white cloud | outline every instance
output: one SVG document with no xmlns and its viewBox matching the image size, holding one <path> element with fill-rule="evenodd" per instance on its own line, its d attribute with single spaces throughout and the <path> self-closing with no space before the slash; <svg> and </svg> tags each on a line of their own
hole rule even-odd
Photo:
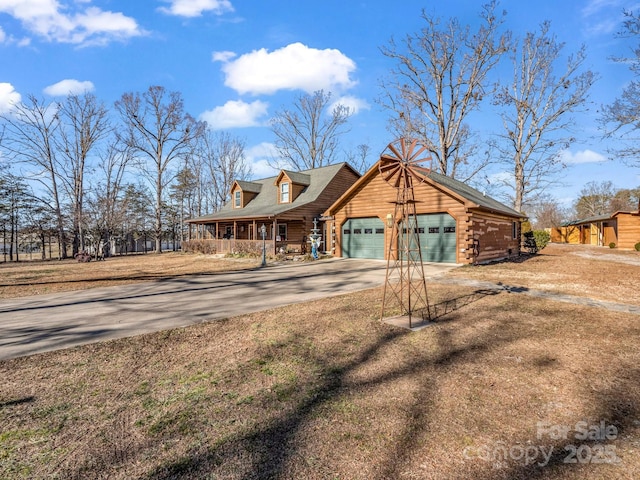
<svg viewBox="0 0 640 480">
<path fill-rule="evenodd" d="M 54 42 L 88 45 L 93 44 L 105 44 L 113 40 L 123 40 L 145 34 L 134 19 L 119 12 L 104 11 L 97 7 L 89 6 L 90 1 L 72 2 L 67 5 L 61 5 L 58 0 L 0 0 L 0 12 L 7 13 L 20 21 L 25 29 L 34 34 Z"/>
<path fill-rule="evenodd" d="M 46 87 L 43 91 L 46 94 L 52 96 L 57 96 L 78 95 L 86 92 L 90 92 L 94 90 L 94 84 L 90 81 L 80 81 L 73 79 L 66 79 Z"/>
<path fill-rule="evenodd" d="M 0 83 L 0 114 L 9 112 L 13 106 L 21 101 L 21 96 L 10 83 Z"/>
<path fill-rule="evenodd" d="M 212 53 L 212 60 L 214 61 L 227 62 L 233 58 L 237 56 L 236 53 L 229 51 L 221 51 L 217 52 Z"/>
<path fill-rule="evenodd" d="M 261 126 L 260 119 L 267 114 L 268 103 L 260 101 L 259 100 L 249 103 L 240 100 L 238 101 L 228 101 L 222 106 L 216 107 L 212 110 L 206 111 L 200 115 L 200 119 L 206 121 L 211 129 L 215 130 L 222 129 L 257 126 Z"/>
<path fill-rule="evenodd" d="M 575 164 L 594 163 L 603 162 L 608 159 L 603 155 L 588 149 L 584 150 L 578 151 L 574 153 L 567 149 L 560 152 L 560 159 L 563 163 L 568 164 Z"/>
<path fill-rule="evenodd" d="M 265 178 L 276 175 L 280 170 L 269 165 L 272 164 L 277 157 L 277 151 L 274 144 L 266 142 L 263 142 L 259 144 L 251 147 L 245 151 L 245 155 L 247 162 L 250 166 L 252 171 L 252 175 L 254 179 L 258 179 Z"/>
<path fill-rule="evenodd" d="M 602 9 L 613 8 L 620 12 L 622 6 L 620 0 L 590 0 L 582 9 L 582 15 L 586 17 L 594 15 L 600 12 Z"/>
<path fill-rule="evenodd" d="M 369 110 L 370 106 L 365 100 L 352 96 L 342 96 L 335 100 L 331 105 L 329 109 L 329 112 L 333 111 L 334 108 L 339 105 L 342 105 L 349 108 L 349 112 L 354 115 L 358 113 L 362 110 Z"/>
<path fill-rule="evenodd" d="M 6 39 L 6 34 L 2 28 L 0 26 L 0 43 L 4 43 Z"/>
<path fill-rule="evenodd" d="M 254 95 L 265 94 L 272 94 L 280 90 L 302 90 L 309 93 L 319 90 L 331 91 L 348 89 L 356 84 L 349 76 L 356 68 L 355 62 L 338 50 L 334 49 L 327 49 L 321 50 L 308 47 L 300 43 L 294 43 L 280 49 L 270 52 L 263 48 L 243 55 L 232 61 L 225 61 L 222 69 L 226 76 L 225 84 L 241 94 L 249 93 Z"/>
<path fill-rule="evenodd" d="M 512 173 L 506 171 L 502 171 L 491 174 L 486 177 L 486 181 L 488 185 L 494 186 L 499 185 L 514 185 L 514 177 Z"/>
<path fill-rule="evenodd" d="M 168 8 L 164 7 L 159 8 L 160 11 L 167 14 L 185 17 L 196 17 L 201 16 L 203 12 L 210 11 L 217 15 L 221 15 L 227 12 L 233 12 L 234 9 L 230 1 L 226 0 L 163 0 L 171 5 Z"/>
</svg>

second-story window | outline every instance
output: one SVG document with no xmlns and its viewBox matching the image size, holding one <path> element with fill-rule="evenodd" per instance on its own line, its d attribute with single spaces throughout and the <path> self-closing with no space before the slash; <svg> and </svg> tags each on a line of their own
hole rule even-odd
<svg viewBox="0 0 640 480">
<path fill-rule="evenodd" d="M 285 182 L 280 184 L 280 203 L 288 203 L 289 201 L 289 183 Z"/>
<path fill-rule="evenodd" d="M 241 208 L 241 192 L 240 190 L 236 190 L 234 194 L 234 207 L 237 208 Z"/>
</svg>

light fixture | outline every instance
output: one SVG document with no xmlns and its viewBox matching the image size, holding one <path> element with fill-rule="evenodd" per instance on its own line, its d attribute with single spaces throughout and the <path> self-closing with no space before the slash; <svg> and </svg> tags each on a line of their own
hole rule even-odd
<svg viewBox="0 0 640 480">
<path fill-rule="evenodd" d="M 393 226 L 394 221 L 393 214 L 389 213 L 386 216 L 387 223 L 387 227 L 392 228 Z"/>
</svg>

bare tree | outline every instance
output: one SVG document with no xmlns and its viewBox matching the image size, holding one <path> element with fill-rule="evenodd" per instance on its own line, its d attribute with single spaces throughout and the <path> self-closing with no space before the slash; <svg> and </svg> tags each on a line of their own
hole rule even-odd
<svg viewBox="0 0 640 480">
<path fill-rule="evenodd" d="M 502 108 L 501 114 L 504 130 L 495 144 L 503 162 L 513 167 L 514 208 L 519 211 L 528 197 L 533 197 L 555 181 L 562 165 L 560 154 L 575 140 L 569 133 L 574 121 L 572 114 L 585 106 L 590 88 L 598 77 L 590 70 L 580 72 L 587 55 L 584 46 L 575 54 L 569 55 L 559 76 L 555 76 L 564 46 L 550 31 L 550 22 L 543 22 L 539 34 L 529 32 L 521 41 L 516 43 L 511 52 L 513 76 L 510 82 L 501 86 L 494 98 L 494 103 Z"/>
<path fill-rule="evenodd" d="M 586 184 L 581 190 L 580 195 L 574 207 L 577 218 L 585 218 L 602 215 L 606 215 L 611 213 L 611 202 L 615 196 L 616 190 L 612 182 L 608 181 L 597 182 L 593 181 Z"/>
<path fill-rule="evenodd" d="M 636 79 L 640 74 L 640 43 L 632 47 L 632 55 L 628 57 L 616 57 L 612 60 L 628 65 L 630 69 L 636 78 L 626 83 L 621 96 L 610 105 L 603 106 L 601 119 L 602 127 L 606 138 L 617 138 L 616 147 L 609 150 L 612 155 L 624 159 L 628 164 L 640 167 L 640 147 L 638 134 L 640 130 L 640 81 Z M 626 37 L 637 38 L 640 34 L 640 18 L 636 12 L 630 11 L 625 11 L 625 20 L 622 31 L 618 33 L 618 37 Z"/>
<path fill-rule="evenodd" d="M 331 98 L 331 94 L 320 90 L 311 95 L 307 94 L 299 96 L 294 103 L 293 109 L 284 109 L 276 113 L 271 122 L 271 129 L 277 138 L 275 144 L 281 161 L 290 168 L 298 170 L 314 169 L 335 163 L 335 155 L 338 149 L 340 136 L 348 131 L 347 123 L 352 114 L 349 108 L 340 104 L 335 105 L 327 116 L 327 111 Z M 278 168 L 285 166 L 278 164 Z"/>
<path fill-rule="evenodd" d="M 616 192 L 610 203 L 609 209 L 611 213 L 618 211 L 636 211 L 640 210 L 640 187 L 633 189 L 621 189 Z"/>
<path fill-rule="evenodd" d="M 115 138 L 100 155 L 98 167 L 99 174 L 98 181 L 92 185 L 88 197 L 88 204 L 87 213 L 84 217 L 83 221 L 92 239 L 96 254 L 97 255 L 101 240 L 106 247 L 103 252 L 107 257 L 114 252 L 116 236 L 122 231 L 121 225 L 126 221 L 123 202 L 123 181 L 128 166 L 131 162 L 132 151 L 116 143 Z"/>
<path fill-rule="evenodd" d="M 355 151 L 349 152 L 346 153 L 347 160 L 353 168 L 355 168 L 357 172 L 363 173 L 367 171 L 371 166 L 369 159 L 369 155 L 371 148 L 368 144 L 358 144 Z"/>
<path fill-rule="evenodd" d="M 6 128 L 3 146 L 8 155 L 17 162 L 22 162 L 36 169 L 28 173 L 28 177 L 42 184 L 51 200 L 55 216 L 57 233 L 60 246 L 60 258 L 67 258 L 67 245 L 64 225 L 65 221 L 62 209 L 61 175 L 56 152 L 56 136 L 59 130 L 60 122 L 57 104 L 50 104 L 38 99 L 33 95 L 29 95 L 26 103 L 15 104 L 12 111 L 0 117 L 4 121 Z"/>
<path fill-rule="evenodd" d="M 558 227 L 568 220 L 569 215 L 567 209 L 561 206 L 557 200 L 547 195 L 545 195 L 541 198 L 527 210 L 533 218 L 533 228 L 538 230 L 553 227 Z"/>
<path fill-rule="evenodd" d="M 389 45 L 381 48 L 383 54 L 397 63 L 389 79 L 382 81 L 383 95 L 381 103 L 396 115 L 391 120 L 390 129 L 398 136 L 417 138 L 423 142 L 436 160 L 435 168 L 444 175 L 465 180 L 470 179 L 488 163 L 488 157 L 481 159 L 474 158 L 478 148 L 474 135 L 466 123 L 471 113 L 478 109 L 483 99 L 490 92 L 487 76 L 510 46 L 510 33 L 499 33 L 504 14 L 499 18 L 494 12 L 498 4 L 495 0 L 483 6 L 481 13 L 482 21 L 477 31 L 472 32 L 469 26 L 460 25 L 457 19 L 451 19 L 445 23 L 423 10 L 422 17 L 426 24 L 417 34 L 410 34 L 404 39 L 402 48 L 392 39 Z"/>
<path fill-rule="evenodd" d="M 84 250 L 83 223 L 83 205 L 85 193 L 85 171 L 89 154 L 108 133 L 110 128 L 107 117 L 108 112 L 103 103 L 99 102 L 93 94 L 87 93 L 81 95 L 70 95 L 60 105 L 59 114 L 61 121 L 59 150 L 62 164 L 61 171 L 65 173 L 61 177 L 71 204 L 73 231 L 72 251 L 74 255 L 80 250 Z"/>
<path fill-rule="evenodd" d="M 208 130 L 201 136 L 197 155 L 202 163 L 202 177 L 208 184 L 210 203 L 209 207 L 215 212 L 228 201 L 231 188 L 235 180 L 247 180 L 251 175 L 251 171 L 246 161 L 245 154 L 245 141 L 226 132 L 213 132 Z"/>
<path fill-rule="evenodd" d="M 155 203 L 154 213 L 155 221 L 154 229 L 156 253 L 161 253 L 162 223 L 162 212 L 165 188 L 170 184 L 176 173 L 170 168 L 175 161 L 192 153 L 194 139 L 201 134 L 205 124 L 197 122 L 189 115 L 185 113 L 182 96 L 177 92 L 168 93 L 163 86 L 152 86 L 143 93 L 126 93 L 114 105 L 124 121 L 125 130 L 119 137 L 135 154 L 138 168 L 147 179 L 152 187 Z"/>
</svg>

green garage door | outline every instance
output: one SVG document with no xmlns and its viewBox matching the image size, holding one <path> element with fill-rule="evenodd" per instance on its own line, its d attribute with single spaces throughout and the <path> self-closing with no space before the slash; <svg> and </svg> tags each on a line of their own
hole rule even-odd
<svg viewBox="0 0 640 480">
<path fill-rule="evenodd" d="M 383 221 L 376 217 L 370 218 L 348 219 L 342 227 L 342 256 L 352 258 L 363 258 L 384 259 L 384 225 Z"/>
<path fill-rule="evenodd" d="M 451 215 L 444 213 L 430 214 L 418 215 L 418 224 L 422 258 L 424 262 L 456 263 L 457 240 L 456 221 Z"/>
</svg>

